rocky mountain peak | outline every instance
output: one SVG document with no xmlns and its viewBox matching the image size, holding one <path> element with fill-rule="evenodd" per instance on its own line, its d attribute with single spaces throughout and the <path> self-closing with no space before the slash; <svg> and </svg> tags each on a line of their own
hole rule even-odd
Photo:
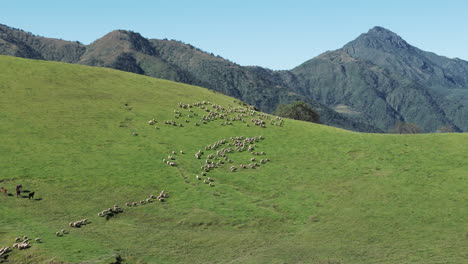
<svg viewBox="0 0 468 264">
<path fill-rule="evenodd" d="M 389 30 L 382 27 L 376 26 L 368 31 L 368 32 L 360 35 L 359 37 L 345 45 L 343 48 L 351 54 L 357 49 L 374 49 L 378 50 L 394 52 L 398 52 L 398 50 L 411 50 L 412 46 L 409 44 L 397 34 Z"/>
</svg>

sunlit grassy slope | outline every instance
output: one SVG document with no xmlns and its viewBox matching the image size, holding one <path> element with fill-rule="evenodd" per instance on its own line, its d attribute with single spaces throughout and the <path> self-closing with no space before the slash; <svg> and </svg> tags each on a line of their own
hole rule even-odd
<svg viewBox="0 0 468 264">
<path fill-rule="evenodd" d="M 223 119 L 203 124 L 198 119 L 207 112 L 195 106 L 192 110 L 199 115 L 188 118 L 188 109 L 178 108 L 178 103 L 192 103 L 204 100 L 224 106 L 241 107 L 233 99 L 201 88 L 108 69 L 30 60 L 0 56 L 0 184 L 13 194 L 16 183 L 22 183 L 25 190 L 35 191 L 38 201 L 0 195 L 0 247 L 12 245 L 17 236 L 41 237 L 44 243 L 33 243 L 30 249 L 8 253 L 9 263 L 112 263 L 118 255 L 127 263 L 461 263 L 466 261 L 467 231 L 468 134 L 385 135 L 356 133 L 310 123 L 286 120 L 283 127 L 267 124 L 265 129 L 254 125 L 245 117 L 250 126 L 236 120 L 232 125 L 222 126 Z M 246 151 L 229 153 L 231 161 L 207 174 L 215 180 L 213 188 L 195 178 L 209 153 L 204 147 L 219 140 L 237 136 L 261 136 L 266 139 L 256 143 L 256 150 L 267 155 L 254 157 L 271 161 L 254 169 L 240 169 L 232 173 L 228 167 L 249 164 L 252 156 Z M 171 195 L 164 203 L 156 202 L 135 207 L 125 207 L 125 202 L 142 200 L 163 190 Z M 124 208 L 124 212 L 106 221 L 96 214 L 116 204 Z M 68 227 L 68 222 L 88 218 L 92 223 L 78 229 Z M 176 168 L 167 165 L 161 161 L 176 150 Z M 185 127 L 166 125 L 162 121 L 172 119 Z M 159 130 L 147 124 L 151 118 L 157 119 Z M 68 229 L 70 233 L 58 238 L 55 231 Z M 201 160 L 193 156 L 201 148 L 205 153 Z M 174 118 L 174 109 L 184 115 L 178 119 Z"/>
</svg>

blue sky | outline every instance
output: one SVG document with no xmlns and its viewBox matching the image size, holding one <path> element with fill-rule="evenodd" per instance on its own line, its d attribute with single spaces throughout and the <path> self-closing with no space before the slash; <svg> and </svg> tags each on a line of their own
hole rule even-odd
<svg viewBox="0 0 468 264">
<path fill-rule="evenodd" d="M 468 61 L 468 1 L 458 0 L 433 1 L 407 0 L 380 1 L 362 0 L 283 1 L 241 0 L 229 1 L 197 0 L 139 0 L 128 1 L 120 0 L 77 0 L 73 1 L 61 0 L 22 0 L 6 1 L 0 0 L 1 12 L 0 23 L 31 32 L 38 35 L 69 40 L 76 40 L 88 44 L 94 40 L 115 29 L 124 29 L 136 31 L 148 38 L 164 38 L 180 40 L 202 49 L 243 65 L 257 65 L 277 70 L 290 69 L 326 51 L 339 48 L 376 25 L 385 27 L 400 35 L 411 44 L 422 49 L 449 57 L 457 57 Z"/>
</svg>

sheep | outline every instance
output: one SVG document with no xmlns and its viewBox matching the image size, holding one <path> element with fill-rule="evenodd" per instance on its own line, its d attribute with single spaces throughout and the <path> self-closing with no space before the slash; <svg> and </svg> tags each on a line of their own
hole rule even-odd
<svg viewBox="0 0 468 264">
<path fill-rule="evenodd" d="M 169 165 L 172 166 L 176 166 L 176 163 L 174 162 L 170 162 Z"/>
<path fill-rule="evenodd" d="M 201 176 L 200 178 L 197 174 L 196 177 L 196 179 L 199 180 L 201 180 Z"/>
<path fill-rule="evenodd" d="M 147 198 L 146 201 L 147 203 L 151 203 L 152 202 L 151 198 Z"/>
<path fill-rule="evenodd" d="M 39 243 L 43 242 L 41 240 L 41 238 L 35 238 L 35 242 Z"/>
<path fill-rule="evenodd" d="M 10 247 L 3 247 L 5 248 L 0 248 L 0 257 L 6 254 L 11 250 Z M 17 244 L 15 244 L 14 243 L 13 248 L 17 247 Z"/>
<path fill-rule="evenodd" d="M 211 181 L 209 184 L 209 186 L 214 187 L 214 185 Z"/>
<path fill-rule="evenodd" d="M 256 160 L 253 156 L 250 160 L 251 162 L 252 160 L 252 162 Z"/>
<path fill-rule="evenodd" d="M 15 243 L 16 241 L 17 243 L 21 241 L 21 239 L 22 238 L 18 237 L 15 239 Z"/>
<path fill-rule="evenodd" d="M 18 244 L 17 248 L 21 250 L 24 249 L 26 249 L 30 247 L 30 244 L 28 242 L 24 242 L 19 244 Z"/>
<path fill-rule="evenodd" d="M 180 154 L 184 154 L 184 153 L 181 149 L 179 152 Z"/>
<path fill-rule="evenodd" d="M 59 232 L 54 233 L 57 235 L 55 236 L 61 236 L 62 234 L 62 233 L 58 231 Z"/>
</svg>

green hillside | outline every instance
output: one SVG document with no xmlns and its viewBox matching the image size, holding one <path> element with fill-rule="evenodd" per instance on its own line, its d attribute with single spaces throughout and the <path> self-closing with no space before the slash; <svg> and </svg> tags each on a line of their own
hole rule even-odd
<svg viewBox="0 0 468 264">
<path fill-rule="evenodd" d="M 177 263 L 461 263 L 466 260 L 467 222 L 468 134 L 383 135 L 358 133 L 306 122 L 287 120 L 280 126 L 280 121 L 251 110 L 235 99 L 202 88 L 109 69 L 0 56 L 0 183 L 12 196 L 0 194 L 0 248 L 13 245 L 16 237 L 42 238 L 41 244 L 32 240 L 30 249 L 14 249 L 7 254 L 6 263 L 121 263 Z M 214 163 L 225 162 L 202 177 L 201 168 L 210 156 L 223 149 L 228 158 L 209 159 Z M 163 190 L 170 195 L 164 202 L 139 203 L 153 194 L 157 196 Z M 97 214 L 116 205 L 125 210 L 107 219 Z M 236 150 L 234 143 L 253 146 L 258 155 Z M 86 218 L 90 223 L 78 228 L 69 227 L 69 223 Z M 16 198 L 15 185 L 24 185 L 22 198 Z M 176 166 L 170 166 L 162 161 L 174 155 Z M 200 121 L 203 115 L 218 116 L 216 120 Z M 265 128 L 255 125 L 251 119 L 266 121 Z M 221 145 L 214 150 L 205 147 L 219 141 Z M 138 206 L 127 207 L 125 202 L 138 202 Z M 258 139 L 251 144 L 245 142 L 246 137 Z M 204 152 L 199 160 L 194 156 L 200 149 Z M 56 232 L 63 229 L 68 232 L 57 237 Z M 31 201 L 26 191 L 36 192 Z M 176 126 L 163 123 L 170 120 L 176 122 Z M 212 186 L 203 183 L 212 177 Z M 158 123 L 148 125 L 153 118 Z M 252 169 L 248 164 L 259 164 Z"/>
</svg>

